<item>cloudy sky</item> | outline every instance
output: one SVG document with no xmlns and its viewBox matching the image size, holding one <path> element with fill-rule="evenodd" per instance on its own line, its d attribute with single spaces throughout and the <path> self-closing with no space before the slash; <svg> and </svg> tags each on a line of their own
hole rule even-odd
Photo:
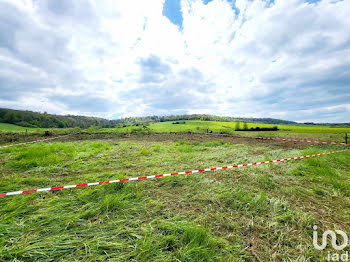
<svg viewBox="0 0 350 262">
<path fill-rule="evenodd" d="M 203 0 L 52 0 L 6 1 L 0 0 L 0 107 L 23 109 L 60 114 L 80 114 L 112 118 L 132 116 L 204 113 L 217 115 L 255 117 L 271 117 L 297 121 L 350 122 L 350 1 L 324 0 L 320 1 L 292 0 Z"/>
</svg>

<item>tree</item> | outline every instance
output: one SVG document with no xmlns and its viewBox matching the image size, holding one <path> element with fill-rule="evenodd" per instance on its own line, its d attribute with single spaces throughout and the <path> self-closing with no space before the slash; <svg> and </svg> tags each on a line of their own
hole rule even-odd
<svg viewBox="0 0 350 262">
<path fill-rule="evenodd" d="M 236 122 L 236 125 L 235 130 L 237 131 L 241 130 L 240 127 L 240 122 L 238 122 L 240 121 Z"/>
<path fill-rule="evenodd" d="M 16 122 L 16 117 L 14 113 L 15 112 L 8 111 L 10 112 L 7 112 L 4 116 L 4 122 L 6 123 L 15 124 Z"/>
<path fill-rule="evenodd" d="M 243 130 L 248 130 L 248 126 L 247 122 L 244 122 L 244 125 Z"/>
</svg>

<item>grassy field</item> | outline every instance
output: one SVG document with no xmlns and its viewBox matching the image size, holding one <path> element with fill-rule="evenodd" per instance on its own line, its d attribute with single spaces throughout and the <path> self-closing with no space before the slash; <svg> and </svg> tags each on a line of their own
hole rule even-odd
<svg viewBox="0 0 350 262">
<path fill-rule="evenodd" d="M 215 133 L 223 132 L 229 134 L 248 136 L 274 136 L 300 138 L 312 138 L 317 137 L 318 139 L 329 140 L 340 142 L 344 142 L 344 133 L 350 133 L 350 128 L 338 128 L 327 126 L 313 126 L 301 124 L 299 125 L 275 125 L 280 129 L 277 131 L 235 131 L 236 126 L 236 122 L 203 121 L 185 121 L 185 124 L 171 124 L 174 122 L 161 122 L 151 123 L 145 128 L 141 126 L 134 126 L 110 128 L 101 128 L 91 127 L 87 129 L 73 128 L 56 128 L 52 129 L 46 128 L 28 128 L 4 123 L 0 123 L 0 133 L 6 134 L 11 133 L 17 133 L 23 135 L 25 130 L 27 129 L 29 134 L 43 134 L 45 130 L 49 130 L 56 134 L 62 134 L 83 132 L 96 133 L 119 133 L 142 132 L 156 132 L 160 133 L 177 132 L 204 132 L 211 131 Z M 272 128 L 274 125 L 253 123 L 248 123 L 248 128 L 262 127 L 261 128 L 267 127 Z M 243 128 L 243 123 L 241 123 L 239 127 Z"/>
<path fill-rule="evenodd" d="M 206 132 L 207 129 L 217 133 L 222 131 L 226 133 L 235 134 L 250 134 L 255 135 L 259 133 L 272 134 L 286 134 L 290 133 L 311 134 L 323 134 L 327 133 L 332 134 L 339 134 L 350 133 L 350 128 L 342 128 L 326 126 L 314 126 L 301 124 L 299 125 L 276 125 L 266 124 L 252 123 L 248 123 L 248 128 L 262 127 L 267 127 L 271 128 L 276 126 L 281 130 L 277 131 L 247 131 L 249 132 L 241 131 L 235 131 L 236 122 L 203 121 L 202 121 L 185 121 L 185 124 L 171 124 L 174 122 L 161 122 L 151 123 L 147 127 L 150 131 L 157 132 L 185 132 L 189 131 L 196 132 Z M 140 130 L 144 129 L 140 126 L 127 126 L 129 127 L 109 128 L 101 129 L 105 132 L 130 132 L 134 130 Z M 240 127 L 243 128 L 243 123 L 240 123 Z"/>
<path fill-rule="evenodd" d="M 315 250 L 312 244 L 312 226 L 317 225 L 321 230 L 338 228 L 350 234 L 350 151 L 316 158 L 267 165 L 164 178 L 58 191 L 46 193 L 38 193 L 0 198 L 0 261 L 210 261 L 319 261 L 324 259 L 329 248 L 322 252 Z M 109 180 L 117 178 L 134 177 L 194 169 L 275 159 L 334 150 L 343 146 L 315 145 L 287 142 L 267 141 L 239 138 L 224 138 L 220 140 L 209 136 L 172 135 L 168 134 L 112 139 L 76 140 L 37 144 L 0 149 L 0 192 Z"/>
<path fill-rule="evenodd" d="M 159 122 L 151 123 L 148 127 L 149 130 L 155 132 L 184 132 L 188 131 L 199 132 L 204 132 L 208 129 L 214 132 L 218 132 L 222 131 L 233 134 L 238 134 L 243 133 L 247 134 L 266 133 L 301 133 L 322 134 L 326 133 L 335 134 L 339 134 L 350 133 L 350 128 L 344 128 L 325 126 L 315 126 L 302 124 L 294 125 L 278 125 L 254 123 L 248 123 L 248 128 L 262 127 L 260 128 L 268 127 L 270 128 L 276 126 L 281 130 L 277 131 L 244 132 L 242 131 L 236 132 L 235 130 L 236 126 L 236 122 L 203 121 L 185 121 L 185 124 L 173 124 L 173 122 Z M 31 132 L 40 132 L 44 130 L 49 130 L 46 128 L 28 128 L 10 124 L 0 123 L 0 131 L 10 131 L 14 132 L 19 131 L 24 131 L 27 129 Z M 130 132 L 134 130 L 142 130 L 142 126 L 128 126 L 130 127 L 108 128 L 98 129 L 94 128 L 86 129 L 92 132 Z M 69 132 L 77 129 L 71 128 L 53 129 L 49 129 L 57 132 L 60 130 L 66 130 Z M 243 128 L 243 123 L 241 122 L 239 127 Z"/>
<path fill-rule="evenodd" d="M 199 121 L 185 121 L 185 124 L 172 124 L 172 122 L 164 122 L 152 123 L 145 129 L 139 126 L 133 126 L 108 129 L 102 129 L 102 132 L 109 132 L 126 133 L 134 131 L 145 131 L 149 130 L 151 132 L 185 132 L 189 131 L 194 132 L 206 132 L 210 130 L 216 133 L 222 132 L 235 135 L 246 136 L 262 136 L 271 137 L 275 136 L 279 137 L 302 138 L 315 138 L 328 141 L 344 142 L 344 133 L 350 133 L 350 128 L 335 128 L 327 126 L 311 126 L 302 124 L 298 125 L 276 125 L 281 130 L 277 131 L 235 131 L 236 122 Z M 255 127 L 273 127 L 274 125 L 252 123 L 248 123 L 248 128 Z M 239 127 L 243 128 L 243 122 Z"/>
<path fill-rule="evenodd" d="M 207 129 L 211 130 L 214 132 L 226 131 L 231 133 L 235 132 L 236 122 L 228 122 L 206 121 L 186 121 L 185 124 L 172 124 L 172 122 L 162 122 L 151 124 L 150 127 L 151 130 L 159 132 L 166 132 L 173 131 L 171 132 L 182 131 L 203 131 Z M 271 127 L 276 126 L 281 130 L 278 132 L 283 132 L 285 133 L 289 132 L 294 133 L 343 133 L 350 132 L 350 128 L 334 128 L 327 126 L 319 126 L 297 125 L 276 125 L 253 123 L 248 123 L 248 128 L 255 127 Z M 243 123 L 240 123 L 240 127 L 243 128 Z M 247 133 L 257 133 L 255 132 L 244 132 Z M 241 132 L 236 132 L 237 133 L 242 133 Z"/>
<path fill-rule="evenodd" d="M 16 125 L 5 123 L 0 123 L 0 131 L 7 132 L 25 132 L 27 128 L 28 132 L 30 131 L 37 131 L 37 128 L 32 128 L 24 127 Z"/>
</svg>

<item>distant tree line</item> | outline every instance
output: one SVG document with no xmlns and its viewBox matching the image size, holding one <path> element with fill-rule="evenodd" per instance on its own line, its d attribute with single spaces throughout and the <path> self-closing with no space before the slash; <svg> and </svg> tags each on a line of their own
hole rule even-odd
<svg viewBox="0 0 350 262">
<path fill-rule="evenodd" d="M 39 128 L 58 128 L 77 127 L 86 128 L 92 126 L 109 127 L 113 127 L 116 125 L 108 120 L 101 118 L 81 116 L 67 115 L 65 116 L 61 115 L 57 115 L 27 111 L 7 109 L 0 109 L 0 122 L 19 125 L 19 126 Z"/>
<path fill-rule="evenodd" d="M 133 117 L 125 118 L 117 120 L 113 120 L 111 121 L 124 122 L 130 122 L 128 123 L 136 122 L 134 123 L 141 122 L 159 122 L 189 120 L 215 121 L 230 122 L 240 121 L 249 122 L 261 123 L 268 124 L 296 124 L 296 122 L 284 120 L 269 118 L 246 118 L 236 117 L 220 116 L 200 114 L 193 114 L 189 115 L 182 115 L 160 116 L 155 116 L 137 117 Z"/>
</svg>

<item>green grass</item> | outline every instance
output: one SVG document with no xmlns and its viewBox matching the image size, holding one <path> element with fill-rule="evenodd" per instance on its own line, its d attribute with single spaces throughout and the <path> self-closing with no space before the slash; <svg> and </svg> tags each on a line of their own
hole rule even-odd
<svg viewBox="0 0 350 262">
<path fill-rule="evenodd" d="M 278 131 L 235 131 L 236 126 L 236 122 L 203 121 L 185 121 L 185 124 L 174 124 L 170 121 L 168 122 L 160 122 L 152 123 L 144 129 L 142 126 L 133 126 L 114 128 L 97 128 L 91 127 L 87 129 L 71 128 L 57 128 L 53 129 L 37 128 L 28 128 L 28 133 L 42 135 L 45 130 L 50 130 L 57 135 L 61 134 L 85 132 L 90 133 L 116 133 L 120 134 L 132 132 L 138 134 L 155 132 L 159 133 L 180 132 L 207 132 L 207 130 L 213 131 L 215 133 L 223 132 L 228 134 L 248 136 L 264 136 L 271 137 L 275 136 L 279 137 L 302 138 L 308 139 L 313 138 L 323 140 L 341 142 L 345 141 L 344 137 L 345 133 L 350 133 L 350 128 L 336 128 L 325 125 L 321 126 L 312 126 L 303 124 L 289 125 L 277 125 L 280 130 Z M 12 133 L 19 135 L 18 141 L 24 140 L 24 132 L 27 128 L 8 124 L 0 123 L 0 133 L 12 135 Z M 276 126 L 270 124 L 248 123 L 248 128 L 255 127 L 271 127 Z M 5 141 L 13 141 L 12 137 L 2 138 Z M 243 123 L 241 123 L 241 128 L 243 127 Z M 0 136 L 0 143 L 2 143 Z"/>
<path fill-rule="evenodd" d="M 140 126 L 134 126 L 115 128 L 111 128 L 101 129 L 100 132 L 114 132 L 118 133 L 143 132 L 145 133 L 150 132 L 166 133 L 171 132 L 207 132 L 208 129 L 216 133 L 224 132 L 228 134 L 248 136 L 265 136 L 269 137 L 274 136 L 280 137 L 301 138 L 309 139 L 310 138 L 331 141 L 344 142 L 344 137 L 345 133 L 350 133 L 350 128 L 336 128 L 325 125 L 323 126 L 311 126 L 302 124 L 292 125 L 276 125 L 280 130 L 278 131 L 235 131 L 236 126 L 236 122 L 203 121 L 185 121 L 185 124 L 174 124 L 171 121 L 167 122 L 163 122 L 151 123 L 147 128 L 143 128 Z M 255 127 L 273 127 L 275 125 L 254 123 L 248 123 L 248 128 Z M 243 128 L 243 123 L 241 123 L 241 128 Z"/>
<path fill-rule="evenodd" d="M 25 132 L 27 128 L 28 131 L 32 131 L 36 130 L 36 128 L 32 128 L 24 127 L 16 125 L 5 123 L 0 123 L 0 131 L 13 132 L 20 131 Z"/>
<path fill-rule="evenodd" d="M 0 198 L 0 261 L 208 261 L 319 261 L 326 256 L 327 249 L 323 252 L 316 251 L 312 246 L 312 225 L 317 224 L 321 230 L 337 228 L 349 233 L 350 177 L 350 153 L 346 152 L 322 157 L 245 168 L 122 183 L 6 197 Z M 229 138 L 220 140 L 202 139 L 196 141 L 170 136 L 162 141 L 155 141 L 147 137 L 130 140 L 117 139 L 44 143 L 0 149 L 0 192 L 109 180 L 119 178 L 132 177 L 242 163 L 260 161 L 321 152 L 332 150 L 334 146 L 307 145 L 298 149 L 264 141 L 257 141 L 246 143 Z"/>
<path fill-rule="evenodd" d="M 0 136 L 3 132 L 4 134 L 9 133 L 17 133 L 24 134 L 26 131 L 30 134 L 44 134 L 44 133 L 47 129 L 55 134 L 63 134 L 75 132 L 74 133 L 81 131 L 80 130 L 79 128 L 36 128 L 24 127 L 12 124 L 4 123 L 0 123 Z M 97 132 L 98 130 L 99 129 L 94 130 Z"/>
<path fill-rule="evenodd" d="M 235 132 L 236 122 L 228 122 L 206 121 L 186 121 L 186 124 L 177 124 L 175 125 L 170 122 L 164 122 L 154 123 L 149 126 L 151 130 L 159 132 L 166 132 L 173 131 L 171 132 L 186 131 L 204 131 L 207 129 L 217 132 L 222 131 Z M 310 126 L 301 124 L 299 125 L 276 125 L 266 124 L 252 123 L 248 123 L 248 128 L 255 127 L 270 127 L 277 126 L 280 130 L 279 132 L 305 133 L 343 133 L 350 132 L 350 128 L 334 128 L 327 126 Z M 243 128 L 243 123 L 241 123 L 241 128 Z M 255 132 L 248 132 L 253 134 L 257 132 Z M 242 131 L 238 131 L 240 132 L 235 133 L 242 133 Z"/>
</svg>

